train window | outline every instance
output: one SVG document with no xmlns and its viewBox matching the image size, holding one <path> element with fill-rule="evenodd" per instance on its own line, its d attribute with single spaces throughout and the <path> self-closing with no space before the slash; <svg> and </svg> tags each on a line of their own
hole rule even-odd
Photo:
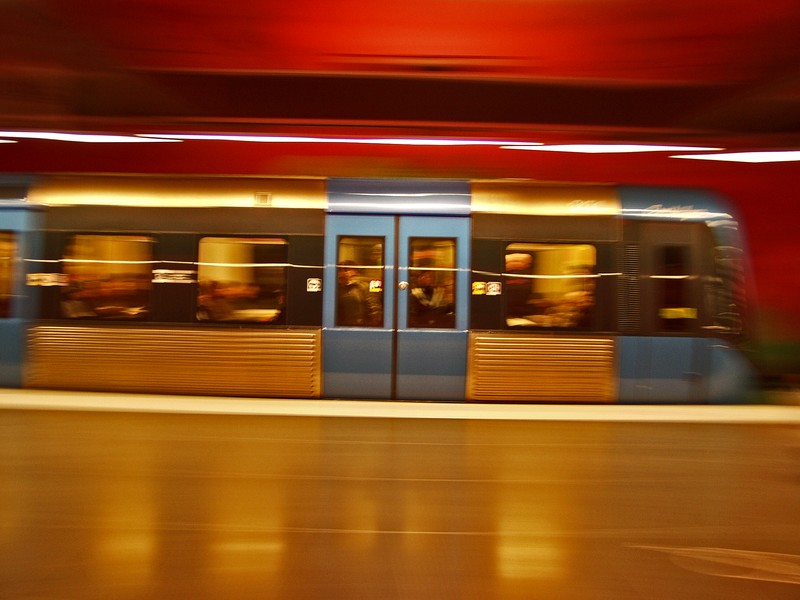
<svg viewBox="0 0 800 600">
<path fill-rule="evenodd" d="M 63 269 L 69 283 L 62 290 L 61 307 L 63 316 L 70 318 L 142 319 L 147 317 L 151 295 L 153 238 L 143 236 L 91 234 L 78 234 L 70 237 L 63 259 Z"/>
<path fill-rule="evenodd" d="M 713 289 L 715 304 L 714 325 L 717 330 L 728 333 L 735 334 L 741 333 L 743 325 L 743 312 L 746 305 L 744 253 L 741 249 L 733 246 L 718 246 L 715 250 L 715 265 L 716 283 Z"/>
<path fill-rule="evenodd" d="M 16 241 L 15 234 L 10 232 L 0 232 L 0 318 L 8 318 L 10 314 L 11 299 L 13 295 L 14 275 L 14 269 L 16 258 Z"/>
<path fill-rule="evenodd" d="M 410 238 L 409 267 L 410 280 L 408 310 L 408 325 L 412 328 L 455 328 L 455 284 L 456 244 L 454 239 Z"/>
<path fill-rule="evenodd" d="M 516 327 L 571 328 L 590 328 L 595 305 L 596 259 L 596 247 L 588 244 L 559 244 L 515 243 L 506 247 L 505 260 L 504 284 L 506 303 L 506 325 Z"/>
<path fill-rule="evenodd" d="M 384 253 L 385 241 L 383 237 L 361 236 L 339 237 L 337 251 L 337 283 L 336 326 L 379 327 L 383 326 L 384 296 Z"/>
<path fill-rule="evenodd" d="M 655 267 L 653 278 L 657 281 L 656 306 L 660 331 L 677 332 L 690 330 L 698 317 L 697 307 L 692 305 L 690 282 L 692 278 L 690 264 L 689 247 L 684 245 L 667 245 L 656 248 Z"/>
<path fill-rule="evenodd" d="M 201 321 L 218 322 L 248 322 L 275 323 L 284 321 L 288 263 L 288 245 L 285 239 L 259 238 L 205 237 L 200 240 L 198 252 L 198 298 L 197 319 Z"/>
</svg>

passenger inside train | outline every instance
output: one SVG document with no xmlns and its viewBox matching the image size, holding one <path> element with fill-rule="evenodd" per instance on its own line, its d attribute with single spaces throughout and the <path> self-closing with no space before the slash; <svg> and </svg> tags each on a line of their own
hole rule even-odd
<svg viewBox="0 0 800 600">
<path fill-rule="evenodd" d="M 419 328 L 454 328 L 455 320 L 454 308 L 452 297 L 444 286 L 438 281 L 435 270 L 419 270 L 415 276 L 415 281 L 411 288 L 409 315 L 409 326 Z"/>
<path fill-rule="evenodd" d="M 369 326 L 373 327 L 382 325 L 382 308 L 378 293 L 370 288 L 370 283 L 363 276 L 353 260 L 344 260 L 338 270 L 337 325 L 342 326 Z"/>
</svg>

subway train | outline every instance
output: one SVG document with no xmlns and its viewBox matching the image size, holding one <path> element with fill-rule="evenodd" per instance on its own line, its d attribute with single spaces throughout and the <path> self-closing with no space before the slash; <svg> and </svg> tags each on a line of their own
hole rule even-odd
<svg viewBox="0 0 800 600">
<path fill-rule="evenodd" d="M 746 353 L 748 265 L 739 224 L 725 200 L 702 190 L 601 184 L 571 184 L 516 180 L 458 180 L 105 175 L 6 176 L 0 179 L 0 386 L 67 390 L 321 399 L 357 398 L 400 401 L 622 403 L 747 403 L 754 378 Z"/>
</svg>

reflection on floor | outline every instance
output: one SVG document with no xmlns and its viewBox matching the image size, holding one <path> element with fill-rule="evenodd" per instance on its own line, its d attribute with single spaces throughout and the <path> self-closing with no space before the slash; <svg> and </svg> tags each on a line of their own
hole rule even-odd
<svg viewBox="0 0 800 600">
<path fill-rule="evenodd" d="M 740 598 L 797 599 L 800 527 L 800 427 L 797 407 L 676 407 L 619 407 L 623 419 L 612 420 L 613 407 L 578 407 L 585 418 L 565 418 L 571 407 L 485 407 L 480 418 L 451 418 L 457 406 L 385 403 L 253 403 L 262 410 L 327 410 L 336 416 L 244 413 L 248 400 L 237 400 L 227 413 L 224 399 L 186 399 L 165 407 L 161 399 L 86 394 L 83 410 L 43 410 L 56 394 L 3 393 L 4 406 L 36 399 L 40 409 L 0 409 L 0 588 L 4 599 L 126 600 L 190 598 L 194 600 L 334 599 L 436 600 L 654 600 Z M 120 410 L 93 410 L 91 403 L 113 404 Z M 361 408 L 358 418 L 341 415 Z"/>
</svg>

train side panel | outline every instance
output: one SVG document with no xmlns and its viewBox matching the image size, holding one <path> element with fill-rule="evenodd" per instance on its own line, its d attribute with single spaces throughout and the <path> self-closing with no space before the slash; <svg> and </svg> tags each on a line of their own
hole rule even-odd
<svg viewBox="0 0 800 600">
<path fill-rule="evenodd" d="M 618 200 L 614 186 L 574 186 L 521 183 L 500 185 L 490 181 L 473 184 L 473 287 L 468 363 L 467 398 L 476 401 L 565 402 L 609 403 L 617 400 L 617 280 L 616 249 L 622 234 Z"/>
<path fill-rule="evenodd" d="M 321 295 L 324 215 L 323 208 L 284 208 L 272 206 L 192 206 L 196 195 L 205 192 L 204 202 L 211 202 L 207 192 L 194 183 L 183 189 L 174 181 L 149 183 L 128 178 L 104 179 L 100 191 L 130 202 L 139 198 L 147 200 L 165 194 L 173 203 L 182 198 L 188 207 L 96 206 L 50 206 L 44 223 L 47 252 L 40 277 L 58 283 L 43 289 L 42 316 L 30 331 L 26 386 L 44 388 L 310 398 L 322 395 Z M 253 200 L 265 195 L 280 203 L 281 196 L 301 196 L 309 191 L 304 183 L 299 192 L 281 181 L 236 182 L 228 191 Z M 56 197 L 75 190 L 95 198 L 99 192 L 82 183 L 48 190 Z M 224 182 L 215 180 L 210 187 L 225 197 Z M 322 200 L 305 200 L 306 204 L 322 206 Z"/>
</svg>

